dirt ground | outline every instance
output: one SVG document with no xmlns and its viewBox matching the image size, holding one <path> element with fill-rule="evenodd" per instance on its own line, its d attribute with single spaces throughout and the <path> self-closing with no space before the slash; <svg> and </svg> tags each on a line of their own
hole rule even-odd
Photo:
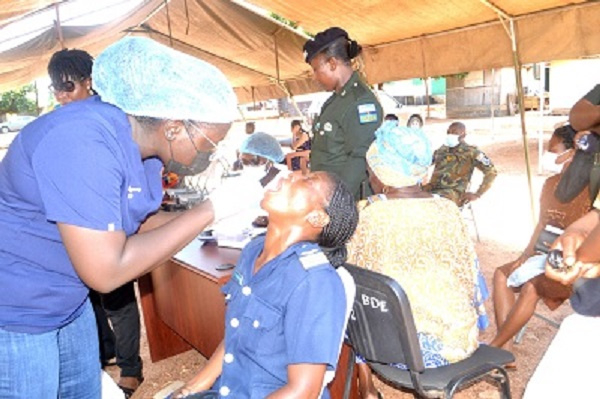
<svg viewBox="0 0 600 399">
<path fill-rule="evenodd" d="M 511 118 L 497 118 L 492 134 L 489 120 L 466 121 L 469 134 L 468 140 L 485 151 L 497 167 L 499 174 L 492 188 L 478 201 L 473 204 L 475 219 L 479 230 L 481 241 L 477 243 L 473 222 L 469 221 L 481 266 L 491 291 L 492 276 L 495 268 L 516 258 L 527 244 L 532 230 L 532 220 L 522 142 L 517 117 Z M 175 381 L 186 381 L 204 364 L 205 359 L 193 350 L 156 363 L 150 361 L 146 339 L 143 333 L 142 341 L 145 381 L 134 395 L 134 399 L 151 398 L 159 391 Z M 529 323 L 522 342 L 513 348 L 517 361 L 517 369 L 509 372 L 513 398 L 520 399 L 526 384 L 556 331 L 554 327 L 535 317 Z M 528 125 L 531 138 L 528 143 L 533 167 L 532 185 L 537 208 L 540 188 L 546 175 L 537 175 L 538 143 L 535 134 L 537 127 L 545 131 L 544 140 L 548 139 L 554 123 L 565 118 L 550 118 L 535 126 L 536 116 L 532 116 Z M 463 390 L 454 397 L 461 399 L 490 399 L 501 397 L 492 380 L 483 380 Z M 425 129 L 435 146 L 440 144 L 449 121 L 439 121 L 429 124 Z M 549 312 L 543 304 L 538 305 L 537 312 L 559 322 L 571 312 L 570 304 L 566 303 L 554 312 Z M 481 342 L 489 342 L 497 330 L 493 320 L 493 306 L 490 298 L 485 305 L 492 324 L 480 336 Z M 412 393 L 402 393 L 377 380 L 377 385 L 386 398 L 413 398 Z M 106 370 L 116 378 L 118 371 L 114 366 Z"/>
</svg>

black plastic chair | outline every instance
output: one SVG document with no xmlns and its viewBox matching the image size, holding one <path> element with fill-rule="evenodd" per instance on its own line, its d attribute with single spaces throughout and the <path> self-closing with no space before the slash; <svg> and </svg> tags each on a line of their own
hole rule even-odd
<svg viewBox="0 0 600 399">
<path fill-rule="evenodd" d="M 348 324 L 349 339 L 354 351 L 361 354 L 367 361 L 374 372 L 393 386 L 414 390 L 419 396 L 427 398 L 451 398 L 463 384 L 476 381 L 489 375 L 500 384 L 504 398 L 511 399 L 509 378 L 503 365 L 514 362 L 514 356 L 510 352 L 482 344 L 469 358 L 453 364 L 436 368 L 425 368 L 409 301 L 404 291 L 396 281 L 384 275 L 350 265 L 345 265 L 356 283 L 356 295 L 352 314 Z M 406 365 L 409 370 L 404 370 L 388 365 L 392 363 L 401 363 Z M 348 371 L 347 379 L 349 382 L 354 363 L 354 356 Z M 348 398 L 351 384 L 347 384 L 343 398 Z"/>
</svg>

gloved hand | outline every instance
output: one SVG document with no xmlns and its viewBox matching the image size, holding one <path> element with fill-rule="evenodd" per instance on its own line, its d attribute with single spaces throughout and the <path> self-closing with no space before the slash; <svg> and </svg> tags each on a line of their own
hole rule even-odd
<svg viewBox="0 0 600 399">
<path fill-rule="evenodd" d="M 252 208 L 258 208 L 264 195 L 264 189 L 257 179 L 242 176 L 235 178 L 228 178 L 224 180 L 222 184 L 210 193 L 209 199 L 212 203 L 214 212 L 214 221 L 216 222 Z"/>
</svg>

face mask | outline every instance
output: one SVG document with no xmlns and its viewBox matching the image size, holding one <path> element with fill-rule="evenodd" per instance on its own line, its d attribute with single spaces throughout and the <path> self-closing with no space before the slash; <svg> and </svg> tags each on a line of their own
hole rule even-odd
<svg viewBox="0 0 600 399">
<path fill-rule="evenodd" d="M 258 181 L 263 177 L 265 176 L 267 172 L 265 168 L 265 165 L 253 166 L 245 165 L 242 170 L 242 175 L 247 178 L 253 180 Z"/>
<path fill-rule="evenodd" d="M 197 151 L 196 155 L 190 165 L 185 165 L 175 160 L 171 151 L 171 158 L 165 167 L 165 171 L 168 173 L 171 172 L 176 174 L 179 176 L 191 176 L 196 175 L 202 172 L 207 169 L 211 162 L 212 152 L 207 152 Z"/>
<path fill-rule="evenodd" d="M 557 174 L 561 172 L 563 167 L 562 163 L 558 165 L 556 162 L 557 158 L 563 154 L 558 154 L 546 151 L 542 154 L 542 166 L 543 170 L 553 173 Z"/>
<path fill-rule="evenodd" d="M 455 134 L 447 134 L 446 139 L 446 145 L 449 147 L 453 148 L 459 145 L 460 141 L 459 140 L 459 136 Z"/>
<path fill-rule="evenodd" d="M 165 170 L 167 173 L 171 172 L 176 174 L 179 176 L 194 176 L 206 170 L 210 164 L 213 153 L 211 152 L 199 151 L 196 146 L 186 124 L 184 124 L 189 139 L 196 150 L 196 154 L 190 165 L 185 165 L 175 160 L 173 156 L 171 141 L 169 141 L 169 145 L 171 156 L 171 158 L 165 166 Z M 201 135 L 217 149 L 217 145 L 204 134 L 200 131 Z"/>
</svg>

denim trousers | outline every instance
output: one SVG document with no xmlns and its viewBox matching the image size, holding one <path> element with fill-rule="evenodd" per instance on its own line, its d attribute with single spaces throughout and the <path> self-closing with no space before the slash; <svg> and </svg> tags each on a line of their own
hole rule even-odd
<svg viewBox="0 0 600 399">
<path fill-rule="evenodd" d="M 58 329 L 39 334 L 11 332 L 0 329 L 0 398 L 5 399 L 29 398 L 44 399 L 99 399 L 101 395 L 101 369 L 98 354 L 98 338 L 94 314 L 89 300 L 87 300 L 82 313 L 77 319 Z"/>
</svg>

